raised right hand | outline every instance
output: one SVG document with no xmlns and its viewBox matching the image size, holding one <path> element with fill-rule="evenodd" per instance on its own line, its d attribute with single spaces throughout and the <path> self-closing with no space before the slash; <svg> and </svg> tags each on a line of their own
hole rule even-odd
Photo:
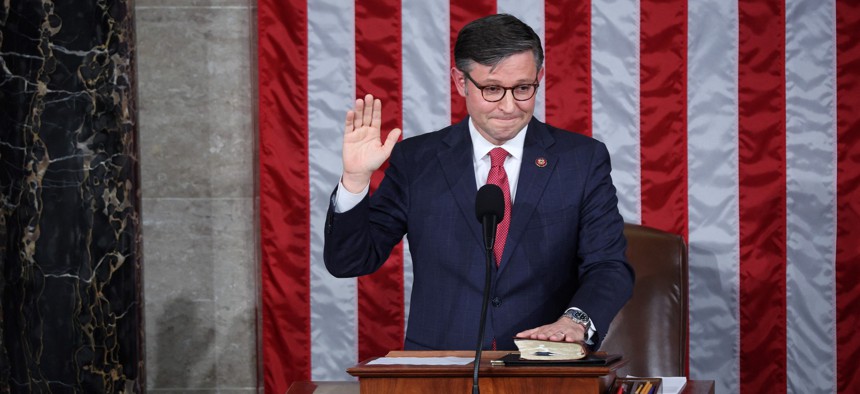
<svg viewBox="0 0 860 394">
<path fill-rule="evenodd" d="M 353 193 L 358 193 L 368 185 L 372 174 L 383 164 L 390 154 L 401 133 L 400 129 L 396 128 L 391 131 L 383 143 L 381 139 L 381 101 L 368 94 L 362 99 L 357 99 L 353 110 L 348 111 L 346 115 L 345 130 L 343 142 L 343 170 L 342 183 L 347 190 Z"/>
</svg>

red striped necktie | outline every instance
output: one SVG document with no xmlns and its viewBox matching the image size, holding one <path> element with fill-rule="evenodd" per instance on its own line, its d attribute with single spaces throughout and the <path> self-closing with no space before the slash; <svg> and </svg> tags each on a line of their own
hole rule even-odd
<svg viewBox="0 0 860 394">
<path fill-rule="evenodd" d="M 500 187 L 503 193 L 505 206 L 504 219 L 498 224 L 494 248 L 494 253 L 497 267 L 500 264 L 506 240 L 510 225 L 511 215 L 511 193 L 507 175 L 503 165 L 505 160 L 509 154 L 505 149 L 496 147 L 489 152 L 491 163 L 491 168 L 488 175 L 487 184 L 494 184 Z"/>
</svg>

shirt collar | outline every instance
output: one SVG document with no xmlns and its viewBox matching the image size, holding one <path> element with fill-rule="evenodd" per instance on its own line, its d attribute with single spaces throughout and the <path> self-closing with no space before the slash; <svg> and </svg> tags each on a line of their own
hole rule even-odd
<svg viewBox="0 0 860 394">
<path fill-rule="evenodd" d="M 473 152 L 475 161 L 479 161 L 494 148 L 500 146 L 494 145 L 485 139 L 478 131 L 472 121 L 472 117 L 469 117 L 469 130 L 474 152 Z M 522 159 L 525 136 L 528 129 L 528 122 L 512 139 L 505 142 L 500 147 L 504 148 L 511 156 L 518 159 Z"/>
</svg>

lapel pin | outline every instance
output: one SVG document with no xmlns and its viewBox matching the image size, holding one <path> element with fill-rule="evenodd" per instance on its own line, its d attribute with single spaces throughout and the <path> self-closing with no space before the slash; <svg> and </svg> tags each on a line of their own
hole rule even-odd
<svg viewBox="0 0 860 394">
<path fill-rule="evenodd" d="M 535 160 L 535 164 L 539 167 L 542 168 L 546 166 L 547 165 L 547 161 L 545 158 L 541 157 L 540 157 Z"/>
</svg>

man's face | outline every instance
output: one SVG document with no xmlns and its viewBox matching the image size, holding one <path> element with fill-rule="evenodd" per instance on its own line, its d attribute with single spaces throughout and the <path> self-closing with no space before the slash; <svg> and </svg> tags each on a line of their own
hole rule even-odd
<svg viewBox="0 0 860 394">
<path fill-rule="evenodd" d="M 488 102 L 482 96 L 481 90 L 472 82 L 467 79 L 464 73 L 453 67 L 452 77 L 460 95 L 465 97 L 467 110 L 474 124 L 481 135 L 495 145 L 500 145 L 516 136 L 519 131 L 530 121 L 534 111 L 536 93 L 532 98 L 525 101 L 518 101 L 514 99 L 512 91 L 508 90 L 500 101 L 494 102 Z M 538 72 L 532 52 L 523 52 L 509 56 L 496 65 L 495 69 L 474 62 L 468 74 L 477 84 L 484 87 L 492 85 L 508 87 L 539 82 L 542 78 L 544 73 L 543 69 Z"/>
</svg>

